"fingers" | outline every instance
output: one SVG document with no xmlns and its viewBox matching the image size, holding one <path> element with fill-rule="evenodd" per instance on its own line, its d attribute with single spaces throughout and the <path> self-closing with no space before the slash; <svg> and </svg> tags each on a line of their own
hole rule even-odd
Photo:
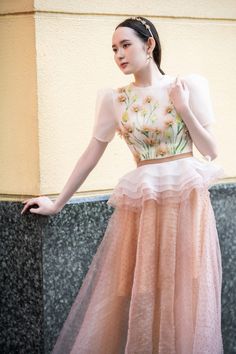
<svg viewBox="0 0 236 354">
<path fill-rule="evenodd" d="M 186 89 L 187 89 L 187 87 L 185 81 L 182 81 L 183 88 Z"/>
<path fill-rule="evenodd" d="M 34 199 L 27 199 L 29 200 L 23 201 L 24 203 L 27 202 L 27 203 L 22 210 L 21 213 L 22 215 L 27 209 L 27 208 L 37 203 L 36 202 Z M 34 209 L 33 208 L 31 209 L 30 210 L 30 211 Z"/>
<path fill-rule="evenodd" d="M 181 86 L 181 81 L 179 77 L 179 75 L 177 75 L 175 81 L 170 84 L 170 88 L 175 88 L 173 87 L 179 86 L 177 87 Z"/>
<path fill-rule="evenodd" d="M 27 207 L 28 206 L 24 206 L 24 207 L 21 212 L 21 215 L 26 211 Z"/>
<path fill-rule="evenodd" d="M 21 202 L 24 203 L 25 203 L 31 199 L 27 199 L 23 201 Z"/>
<path fill-rule="evenodd" d="M 181 80 L 178 74 L 176 77 L 176 79 L 174 83 L 172 83 L 172 88 L 174 87 L 183 88 L 185 91 L 187 88 L 187 86 L 184 80 L 182 78 Z"/>
<path fill-rule="evenodd" d="M 21 212 L 21 215 L 25 212 L 28 207 L 28 205 L 25 205 Z"/>
<path fill-rule="evenodd" d="M 40 209 L 39 211 L 40 208 L 31 208 L 29 211 L 32 213 L 39 214 Z"/>
<path fill-rule="evenodd" d="M 177 75 L 175 83 L 175 85 L 180 86 L 184 83 L 182 81 L 179 76 L 180 75 Z"/>
</svg>

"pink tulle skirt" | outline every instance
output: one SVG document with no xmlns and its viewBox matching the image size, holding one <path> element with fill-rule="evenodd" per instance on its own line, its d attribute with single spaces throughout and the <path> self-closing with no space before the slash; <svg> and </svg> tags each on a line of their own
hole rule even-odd
<svg viewBox="0 0 236 354">
<path fill-rule="evenodd" d="M 151 354 L 155 353 L 166 354 L 223 354 L 221 327 L 221 295 L 222 273 L 221 255 L 214 214 L 208 189 L 211 183 L 224 176 L 224 170 L 211 162 L 205 163 L 194 157 L 156 164 L 143 165 L 128 173 L 120 179 L 108 202 L 115 208 L 102 241 L 99 246 L 81 287 L 77 295 L 52 352 L 54 354 Z"/>
</svg>

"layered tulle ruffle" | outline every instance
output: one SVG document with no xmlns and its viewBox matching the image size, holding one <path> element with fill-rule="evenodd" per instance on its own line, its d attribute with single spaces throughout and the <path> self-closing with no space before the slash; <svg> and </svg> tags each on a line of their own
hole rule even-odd
<svg viewBox="0 0 236 354">
<path fill-rule="evenodd" d="M 153 199 L 160 204 L 164 200 L 165 200 L 171 203 L 178 203 L 188 198 L 190 193 L 193 188 L 208 188 L 220 178 L 225 176 L 223 168 L 212 162 L 204 162 L 199 160 L 195 157 L 189 157 L 176 160 L 155 164 L 147 164 L 139 167 L 124 175 L 120 180 L 109 199 L 108 203 L 114 207 L 123 206 L 138 208 L 142 207 L 144 200 Z"/>
</svg>

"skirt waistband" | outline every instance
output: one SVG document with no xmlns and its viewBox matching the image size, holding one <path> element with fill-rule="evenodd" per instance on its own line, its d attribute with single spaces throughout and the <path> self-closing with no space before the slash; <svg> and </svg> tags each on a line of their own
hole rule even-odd
<svg viewBox="0 0 236 354">
<path fill-rule="evenodd" d="M 152 159 L 142 160 L 137 163 L 137 167 L 147 164 L 160 163 L 175 160 L 187 157 L 192 157 L 193 155 L 193 151 L 189 152 L 173 155 L 161 158 Z"/>
</svg>

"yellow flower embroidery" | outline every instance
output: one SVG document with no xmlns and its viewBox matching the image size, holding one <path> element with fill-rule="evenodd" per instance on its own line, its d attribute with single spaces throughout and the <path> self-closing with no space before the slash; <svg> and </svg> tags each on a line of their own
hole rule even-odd
<svg viewBox="0 0 236 354">
<path fill-rule="evenodd" d="M 157 134 L 161 134 L 162 130 L 161 132 L 161 129 L 157 128 L 154 128 L 155 133 Z"/>
<path fill-rule="evenodd" d="M 167 130 L 164 132 L 164 136 L 167 138 L 170 138 L 172 135 L 171 131 Z"/>
<path fill-rule="evenodd" d="M 154 122 L 157 120 L 157 116 L 156 115 L 152 115 L 151 117 L 151 121 Z"/>
<path fill-rule="evenodd" d="M 133 111 L 136 112 L 140 111 L 141 109 L 141 107 L 137 105 L 133 105 L 132 108 Z"/>
<path fill-rule="evenodd" d="M 141 127 L 141 131 L 145 133 L 149 133 L 148 132 L 152 131 L 152 128 L 148 126 L 145 125 Z"/>
<path fill-rule="evenodd" d="M 144 140 L 146 144 L 152 146 L 156 144 L 157 144 L 157 140 L 152 138 L 145 138 Z"/>
<path fill-rule="evenodd" d="M 119 102 L 125 102 L 126 101 L 126 97 L 123 95 L 119 95 L 118 98 Z"/>
<path fill-rule="evenodd" d="M 173 118 L 169 118 L 165 121 L 165 125 L 167 126 L 171 126 L 175 123 L 174 122 Z"/>
<path fill-rule="evenodd" d="M 132 89 L 130 86 L 130 84 L 127 88 L 127 92 L 130 93 Z"/>
<path fill-rule="evenodd" d="M 127 122 L 129 118 L 128 113 L 126 110 L 122 115 L 122 120 L 123 122 Z"/>
<path fill-rule="evenodd" d="M 118 135 L 122 138 L 129 140 L 130 136 L 130 135 L 133 131 L 133 127 L 128 123 L 124 124 L 123 123 L 122 127 L 121 127 L 117 129 Z"/>
<path fill-rule="evenodd" d="M 174 106 L 170 105 L 166 107 L 166 114 L 168 114 L 172 113 L 173 109 L 173 107 Z"/>
<path fill-rule="evenodd" d="M 182 119 L 180 115 L 176 114 L 176 123 L 181 123 L 182 121 Z"/>
<path fill-rule="evenodd" d="M 118 101 L 124 104 L 122 111 L 120 114 L 120 126 L 118 129 L 118 133 L 125 141 L 129 146 L 133 154 L 136 161 L 161 156 L 166 156 L 184 151 L 188 143 L 191 142 L 191 136 L 181 117 L 176 111 L 172 101 L 170 101 L 163 107 L 164 113 L 161 106 L 161 113 L 157 110 L 160 104 L 156 101 L 155 96 L 148 95 L 142 96 L 133 91 L 132 86 L 126 86 L 120 88 L 117 94 Z"/>
<path fill-rule="evenodd" d="M 118 88 L 118 92 L 121 93 L 122 93 L 126 91 L 126 88 L 124 87 L 120 87 L 122 88 Z"/>
<path fill-rule="evenodd" d="M 147 114 L 147 110 L 144 108 L 143 108 L 140 113 L 141 113 L 142 116 L 145 116 Z"/>
<path fill-rule="evenodd" d="M 144 103 L 150 103 L 152 101 L 152 97 L 150 96 L 146 96 L 144 100 Z"/>
<path fill-rule="evenodd" d="M 168 152 L 168 146 L 167 148 L 166 144 L 162 143 L 157 147 L 157 152 L 158 154 L 163 156 L 167 154 Z"/>
<path fill-rule="evenodd" d="M 123 128 L 124 132 L 127 133 L 132 133 L 133 131 L 133 130 L 132 126 L 128 123 L 124 125 Z"/>
</svg>

